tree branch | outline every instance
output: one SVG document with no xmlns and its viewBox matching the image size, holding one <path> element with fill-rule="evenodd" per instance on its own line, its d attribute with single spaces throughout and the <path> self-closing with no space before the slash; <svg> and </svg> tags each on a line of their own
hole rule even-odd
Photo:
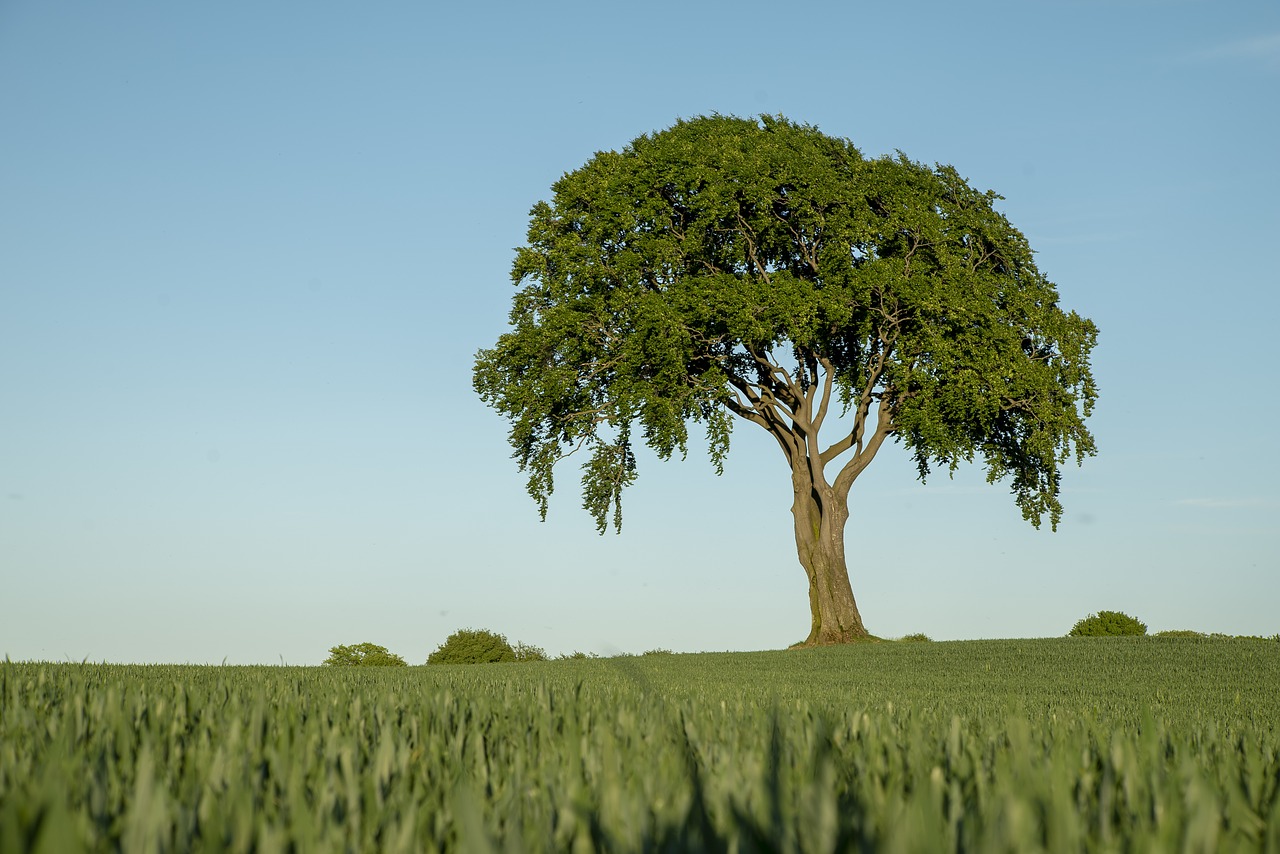
<svg viewBox="0 0 1280 854">
<path fill-rule="evenodd" d="M 772 398 L 786 408 L 791 419 L 798 421 L 803 395 L 798 382 L 791 376 L 789 372 L 770 359 L 767 355 L 762 355 L 752 346 L 744 345 L 744 349 L 757 365 L 760 376 L 759 388 L 763 391 L 767 391 Z M 808 427 L 806 420 L 802 425 Z"/>
<path fill-rule="evenodd" d="M 823 375 L 821 396 L 818 400 L 818 409 L 811 419 L 812 429 L 815 434 L 819 432 L 829 410 L 830 402 L 833 394 L 834 376 L 835 371 L 832 363 L 828 358 L 814 359 L 811 353 L 809 358 L 813 359 L 813 373 L 816 381 L 820 363 Z M 811 406 L 813 399 L 812 395 L 816 393 L 817 384 L 815 380 L 811 387 Z M 825 465 L 826 458 L 822 461 Z"/>
<path fill-rule="evenodd" d="M 783 419 L 779 414 L 776 399 L 772 404 L 757 394 L 750 383 L 731 373 L 727 373 L 729 381 L 734 388 L 736 399 L 726 400 L 724 405 L 734 414 L 760 426 L 772 435 L 781 447 L 789 465 L 793 465 L 801 447 L 799 440 L 794 430 L 787 427 Z M 746 402 L 742 402 L 742 397 L 746 397 Z"/>
<path fill-rule="evenodd" d="M 884 442 L 893 432 L 893 420 L 890 406 L 882 397 L 877 408 L 877 426 L 865 448 L 861 448 L 842 468 L 835 479 L 834 487 L 839 495 L 846 497 L 854 481 L 874 458 Z"/>
<path fill-rule="evenodd" d="M 871 404 L 875 398 L 875 390 L 884 372 L 896 342 L 896 335 L 888 339 L 878 336 L 877 341 L 879 348 L 874 365 L 869 369 L 867 380 L 860 393 L 855 411 L 853 427 L 850 432 L 822 453 L 822 460 L 825 465 L 852 447 L 855 447 L 855 458 L 863 453 L 864 448 L 863 443 L 867 419 Z"/>
<path fill-rule="evenodd" d="M 773 214 L 774 218 L 784 225 L 794 239 L 795 245 L 800 251 L 801 257 L 814 273 L 819 273 L 818 252 L 820 242 L 816 237 L 812 244 L 804 239 L 803 232 L 799 229 L 789 220 L 774 209 Z M 821 233 L 821 225 L 817 229 Z"/>
<path fill-rule="evenodd" d="M 740 207 L 736 212 L 736 216 L 739 226 L 738 231 L 746 242 L 749 257 L 764 281 L 770 284 L 771 278 L 765 264 L 759 259 L 755 242 L 753 238 L 753 233 L 742 214 Z"/>
</svg>

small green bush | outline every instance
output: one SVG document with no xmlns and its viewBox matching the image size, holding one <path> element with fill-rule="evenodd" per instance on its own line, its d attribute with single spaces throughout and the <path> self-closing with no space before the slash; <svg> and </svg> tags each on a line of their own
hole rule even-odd
<svg viewBox="0 0 1280 854">
<path fill-rule="evenodd" d="M 673 655 L 672 650 L 664 648 L 654 648 L 643 652 L 642 655 L 647 656 L 656 656 Z"/>
<path fill-rule="evenodd" d="M 547 661 L 548 657 L 544 649 L 530 644 L 526 644 L 518 642 L 512 647 L 516 662 L 526 662 Z"/>
<path fill-rule="evenodd" d="M 914 633 L 902 637 L 899 641 L 906 642 L 930 642 L 933 640 L 930 637 L 923 633 Z"/>
<path fill-rule="evenodd" d="M 1103 610 L 1078 621 L 1067 635 L 1072 636 L 1096 637 L 1101 636 L 1139 636 L 1147 634 L 1147 625 L 1136 618 L 1120 612 Z"/>
<path fill-rule="evenodd" d="M 1164 630 L 1154 633 L 1154 637 L 1198 638 L 1202 639 L 1208 637 L 1204 633 L 1192 630 Z"/>
<path fill-rule="evenodd" d="M 330 666 L 407 666 L 407 662 L 399 656 L 389 652 L 385 647 L 367 642 L 353 645 L 341 645 L 330 648 L 330 657 L 322 664 Z"/>
<path fill-rule="evenodd" d="M 558 655 L 558 660 L 576 660 L 595 659 L 601 657 L 596 653 L 587 653 L 575 650 L 571 653 Z"/>
<path fill-rule="evenodd" d="M 485 630 L 461 629 L 450 635 L 443 644 L 428 656 L 426 664 L 472 664 L 514 662 L 517 660 L 515 651 L 505 636 Z"/>
</svg>

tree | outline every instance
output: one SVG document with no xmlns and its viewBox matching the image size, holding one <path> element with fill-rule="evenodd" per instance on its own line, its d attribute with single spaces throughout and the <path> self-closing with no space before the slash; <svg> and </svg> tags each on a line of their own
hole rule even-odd
<svg viewBox="0 0 1280 854">
<path fill-rule="evenodd" d="M 781 117 L 692 119 L 595 157 L 554 184 L 552 200 L 532 207 L 527 245 L 516 250 L 511 329 L 476 356 L 473 385 L 483 400 L 507 418 L 516 460 L 545 519 L 556 462 L 583 449 L 583 503 L 603 534 L 610 520 L 620 532 L 622 492 L 637 478 L 635 444 L 642 441 L 662 459 L 686 453 L 689 424 L 703 425 L 714 469 L 722 473 L 735 417 L 771 433 L 790 467 L 795 541 L 809 584 L 810 644 L 852 641 L 867 635 L 849 580 L 844 536 L 850 487 L 890 439 L 912 453 L 921 477 L 981 457 L 990 483 L 1006 479 L 1023 516 L 1037 527 L 1046 513 L 1056 531 L 1062 463 L 1095 453 L 1094 441 L 1084 424 L 1097 396 L 1088 358 L 1098 333 L 1090 320 L 1059 308 L 1056 288 L 1036 267 L 1027 240 L 993 206 L 1000 196 L 975 190 L 951 166 L 926 167 L 903 156 L 865 159 L 851 143 Z"/>
<path fill-rule="evenodd" d="M 549 660 L 548 656 L 544 648 L 531 644 L 527 644 L 517 641 L 512 647 L 512 649 L 515 661 L 523 663 L 536 662 L 540 662 Z"/>
<path fill-rule="evenodd" d="M 504 636 L 487 630 L 461 629 L 452 634 L 433 652 L 427 657 L 427 664 L 473 664 L 514 662 L 518 660 L 516 652 Z"/>
<path fill-rule="evenodd" d="M 1142 621 L 1123 612 L 1103 610 L 1077 621 L 1067 636 L 1078 637 L 1121 636 L 1141 636 L 1147 634 L 1147 625 Z"/>
<path fill-rule="evenodd" d="M 392 653 L 385 647 L 367 642 L 353 645 L 341 645 L 330 648 L 330 657 L 323 664 L 331 666 L 407 666 L 406 660 Z"/>
</svg>

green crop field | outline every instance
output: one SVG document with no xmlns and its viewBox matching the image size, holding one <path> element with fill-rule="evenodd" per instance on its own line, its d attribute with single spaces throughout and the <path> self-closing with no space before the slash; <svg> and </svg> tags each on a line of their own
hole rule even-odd
<svg viewBox="0 0 1280 854">
<path fill-rule="evenodd" d="M 1280 643 L 1265 640 L 1174 638 L 1071 638 L 943 643 L 885 643 L 776 652 L 648 656 L 517 664 L 375 668 L 164 666 L 0 663 L 0 852 L 371 851 L 709 850 L 744 851 L 1280 851 Z"/>
</svg>

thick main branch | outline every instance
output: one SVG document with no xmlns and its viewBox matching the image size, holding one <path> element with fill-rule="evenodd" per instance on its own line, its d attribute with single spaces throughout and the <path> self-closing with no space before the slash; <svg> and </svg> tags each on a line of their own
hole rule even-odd
<svg viewBox="0 0 1280 854">
<path fill-rule="evenodd" d="M 886 439 L 892 434 L 893 428 L 892 407 L 882 398 L 878 406 L 876 427 L 865 447 L 860 446 L 856 453 L 842 468 L 835 479 L 834 486 L 841 495 L 847 495 L 854 481 L 874 458 Z"/>
</svg>

